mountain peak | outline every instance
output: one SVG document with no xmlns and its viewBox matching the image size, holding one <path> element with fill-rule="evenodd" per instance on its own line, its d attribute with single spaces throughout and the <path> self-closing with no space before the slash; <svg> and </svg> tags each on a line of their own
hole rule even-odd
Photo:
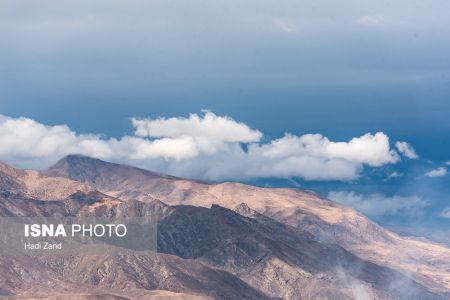
<svg viewBox="0 0 450 300">
<path fill-rule="evenodd" d="M 156 179 L 161 178 L 172 179 L 176 179 L 178 178 L 135 167 L 104 161 L 100 159 L 78 154 L 71 155 L 67 155 L 45 171 L 44 174 L 48 176 L 57 177 L 63 177 L 95 185 L 99 184 L 103 184 L 107 182 L 115 182 L 116 184 L 125 180 L 137 180 L 138 182 L 144 178 L 147 179 L 151 178 Z"/>
<path fill-rule="evenodd" d="M 84 155 L 78 154 L 71 154 L 62 158 L 47 170 L 52 170 L 57 169 L 65 165 L 72 164 L 77 164 L 86 163 L 93 164 L 104 163 L 106 164 L 107 162 L 100 160 L 100 159 Z"/>
<path fill-rule="evenodd" d="M 45 171 L 44 174 L 48 176 L 57 177 L 64 177 L 76 180 L 84 181 L 86 180 L 80 180 L 82 176 L 93 176 L 97 168 L 103 164 L 107 164 L 107 163 L 95 158 L 90 157 L 82 155 L 67 155 Z"/>
</svg>

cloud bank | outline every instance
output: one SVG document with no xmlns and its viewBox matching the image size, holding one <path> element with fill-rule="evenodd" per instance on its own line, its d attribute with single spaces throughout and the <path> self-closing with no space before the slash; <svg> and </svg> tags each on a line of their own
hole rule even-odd
<svg viewBox="0 0 450 300">
<path fill-rule="evenodd" d="M 408 158 L 414 158 L 412 147 L 403 142 L 398 142 L 396 146 L 399 152 L 392 148 L 388 136 L 382 132 L 368 133 L 345 142 L 332 140 L 320 134 L 306 134 L 298 136 L 288 133 L 281 137 L 267 142 L 262 141 L 263 134 L 259 131 L 225 116 L 218 116 L 208 110 L 200 114 L 192 114 L 187 117 L 159 118 L 155 119 L 131 119 L 135 134 L 116 138 L 108 138 L 98 134 L 78 134 L 66 125 L 48 126 L 27 118 L 13 118 L 0 115 L 0 160 L 22 167 L 43 169 L 67 154 L 81 154 L 117 162 L 125 163 L 175 175 L 209 180 L 246 179 L 268 177 L 287 178 L 298 177 L 308 180 L 353 180 L 358 178 L 364 166 L 377 167 L 398 162 L 401 154 Z"/>
<path fill-rule="evenodd" d="M 425 207 L 429 204 L 419 196 L 410 196 L 406 197 L 395 195 L 390 197 L 380 194 L 375 193 L 366 195 L 358 194 L 352 191 L 333 191 L 328 194 L 328 198 L 336 202 L 353 207 L 363 213 L 370 216 L 383 216 L 394 215 L 401 213 L 410 216 L 414 216 L 419 212 L 421 208 Z"/>
</svg>

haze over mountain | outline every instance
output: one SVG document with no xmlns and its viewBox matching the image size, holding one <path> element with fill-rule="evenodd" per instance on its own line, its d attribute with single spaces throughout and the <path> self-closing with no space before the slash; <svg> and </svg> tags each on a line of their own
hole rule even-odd
<svg viewBox="0 0 450 300">
<path fill-rule="evenodd" d="M 450 249 L 419 239 L 404 238 L 379 226 L 351 208 L 321 198 L 312 192 L 295 189 L 281 189 L 262 188 L 236 183 L 211 184 L 163 175 L 132 167 L 110 163 L 88 157 L 71 155 L 63 159 L 43 173 L 18 170 L 4 164 L 0 165 L 0 216 L 50 216 L 57 213 L 66 216 L 90 215 L 116 217 L 122 214 L 137 217 L 147 216 L 157 220 L 158 252 L 142 254 L 132 252 L 122 255 L 75 255 L 67 257 L 42 256 L 36 259 L 8 253 L 0 258 L 0 292 L 8 297 L 55 296 L 97 297 L 92 299 L 112 299 L 153 297 L 149 290 L 166 290 L 164 297 L 209 297 L 218 299 L 450 299 Z M 184 293 L 189 295 L 185 296 L 172 293 Z"/>
</svg>

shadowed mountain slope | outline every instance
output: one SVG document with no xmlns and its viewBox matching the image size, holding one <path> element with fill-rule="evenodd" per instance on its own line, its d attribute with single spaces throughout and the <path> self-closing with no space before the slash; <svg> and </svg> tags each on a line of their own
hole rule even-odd
<svg viewBox="0 0 450 300">
<path fill-rule="evenodd" d="M 11 273 L 10 268 L 5 271 L 5 277 L 14 280 L 6 282 L 7 290 L 14 293 L 28 290 L 32 286 L 39 285 L 42 294 L 52 287 L 60 291 L 71 290 L 73 285 L 92 286 L 99 289 L 153 290 L 158 289 L 201 294 L 218 299 L 265 299 L 280 297 L 284 299 L 316 299 L 321 297 L 325 299 L 353 299 L 356 286 L 375 299 L 445 299 L 395 270 L 364 261 L 338 246 L 318 242 L 309 234 L 253 212 L 244 204 L 237 209 L 248 217 L 214 204 L 211 208 L 188 206 L 168 206 L 157 200 L 146 202 L 131 200 L 125 202 L 105 203 L 103 198 L 93 198 L 86 194 L 91 201 L 87 201 L 78 192 L 77 197 L 59 201 L 41 201 L 33 199 L 15 199 L 22 208 L 23 215 L 51 216 L 56 213 L 68 216 L 106 216 L 110 218 L 129 217 L 137 218 L 148 217 L 158 221 L 158 253 L 137 254 L 133 253 L 116 255 L 112 254 L 79 255 L 64 257 L 50 255 L 31 260 L 13 255 L 4 255 L 0 265 L 6 264 L 6 259 L 14 269 L 26 268 L 35 278 L 26 281 L 18 274 Z"/>
</svg>

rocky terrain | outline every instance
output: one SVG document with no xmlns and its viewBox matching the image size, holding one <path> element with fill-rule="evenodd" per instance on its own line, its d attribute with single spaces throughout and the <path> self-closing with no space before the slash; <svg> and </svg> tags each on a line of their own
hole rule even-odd
<svg viewBox="0 0 450 300">
<path fill-rule="evenodd" d="M 13 299 L 269 299 L 450 299 L 450 249 L 422 240 L 401 237 L 379 226 L 352 209 L 321 198 L 313 193 L 294 189 L 277 189 L 261 188 L 235 183 L 210 184 L 173 177 L 81 156 L 68 156 L 44 172 L 18 170 L 4 164 L 0 164 L 0 215 L 4 217 L 27 216 L 74 216 L 91 215 L 117 218 L 124 214 L 130 217 L 148 217 L 157 221 L 157 252 L 137 253 L 133 251 L 117 254 L 106 252 L 102 254 L 59 256 L 44 255 L 32 258 L 9 251 L 0 256 L 0 295 Z"/>
</svg>

